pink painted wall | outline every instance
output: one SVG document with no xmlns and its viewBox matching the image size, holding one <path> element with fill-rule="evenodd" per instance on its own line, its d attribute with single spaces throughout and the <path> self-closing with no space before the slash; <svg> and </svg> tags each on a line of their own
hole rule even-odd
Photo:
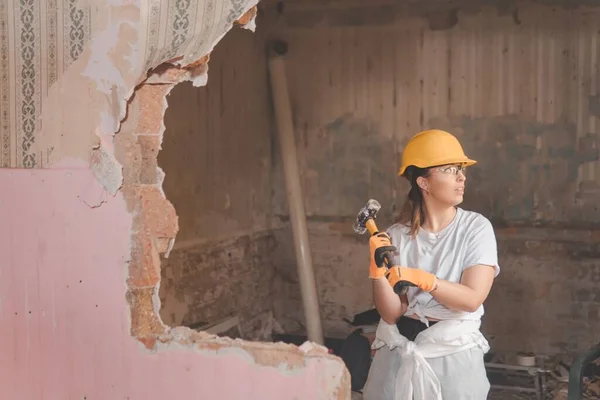
<svg viewBox="0 0 600 400">
<path fill-rule="evenodd" d="M 348 396 L 348 391 L 337 388 L 343 374 L 343 363 L 332 358 L 306 356 L 303 367 L 292 369 L 261 365 L 247 352 L 237 347 L 230 347 L 220 352 L 165 345 L 153 354 L 129 335 L 130 324 L 125 282 L 132 218 L 119 191 L 115 197 L 106 194 L 88 169 L 20 170 L 0 170 L 0 372 L 0 398 L 8 400 L 76 400 L 221 399 L 328 399 Z M 89 207 L 103 200 L 107 200 L 98 207 Z M 280 350 L 280 358 L 285 359 L 285 350 Z"/>
</svg>

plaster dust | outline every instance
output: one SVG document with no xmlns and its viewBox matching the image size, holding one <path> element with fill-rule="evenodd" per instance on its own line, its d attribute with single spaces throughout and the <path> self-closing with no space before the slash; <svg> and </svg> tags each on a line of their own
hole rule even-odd
<svg viewBox="0 0 600 400">
<path fill-rule="evenodd" d="M 267 343 L 255 342 L 249 343 L 239 339 L 223 338 L 203 332 L 199 332 L 185 327 L 177 327 L 172 329 L 166 334 L 157 337 L 153 351 L 177 348 L 192 348 L 202 353 L 211 353 L 215 355 L 229 353 L 238 354 L 258 365 L 273 367 L 283 371 L 293 372 L 306 367 L 307 361 L 312 358 L 321 358 L 333 360 L 339 360 L 336 356 L 330 355 L 326 347 L 310 342 L 306 342 L 300 346 L 283 343 Z M 339 376 L 342 380 L 346 378 Z"/>
</svg>

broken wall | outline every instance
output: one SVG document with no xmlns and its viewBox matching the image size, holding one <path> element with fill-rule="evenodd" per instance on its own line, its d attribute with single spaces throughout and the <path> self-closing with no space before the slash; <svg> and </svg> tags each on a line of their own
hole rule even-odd
<svg viewBox="0 0 600 400">
<path fill-rule="evenodd" d="M 352 2 L 327 8 L 314 3 L 292 4 L 271 11 L 272 26 L 289 45 L 287 71 L 294 110 L 297 143 L 313 254 L 326 332 L 329 336 L 344 336 L 348 328 L 340 319 L 372 307 L 370 282 L 367 277 L 368 253 L 367 238 L 356 236 L 351 227 L 358 210 L 372 197 L 384 205 L 378 222 L 381 228 L 391 225 L 408 189 L 404 181 L 396 177 L 401 152 L 409 137 L 423 129 L 437 127 L 457 134 L 468 154 L 480 162 L 469 171 L 464 207 L 480 212 L 493 221 L 498 238 L 502 271 L 485 306 L 484 330 L 496 351 L 531 350 L 543 352 L 580 351 L 597 341 L 599 303 L 595 288 L 600 267 L 596 230 L 600 221 L 598 143 L 600 131 L 599 92 L 600 8 L 561 8 L 529 3 L 510 4 L 502 8 L 462 5 L 454 2 L 395 5 L 392 1 L 369 5 Z M 302 331 L 301 301 L 291 294 L 298 293 L 294 258 L 278 266 L 290 276 L 277 286 L 284 299 L 277 314 L 287 330 Z M 280 221 L 288 221 L 283 184 L 275 185 L 275 209 Z M 283 230 L 277 240 L 282 255 L 294 253 L 290 234 Z M 281 172 L 279 160 L 274 171 Z"/>
<path fill-rule="evenodd" d="M 6 399 L 120 398 L 147 399 L 196 397 L 234 399 L 246 396 L 277 399 L 294 398 L 326 399 L 350 397 L 348 372 L 341 360 L 328 354 L 326 349 L 308 343 L 301 347 L 232 340 L 163 324 L 159 315 L 160 254 L 170 252 L 179 223 L 171 203 L 165 198 L 162 186 L 164 176 L 155 162 L 163 137 L 163 116 L 166 105 L 165 96 L 182 80 L 203 86 L 209 52 L 234 25 L 253 29 L 255 2 L 246 0 L 216 1 L 179 1 L 73 0 L 55 1 L 0 1 L 0 96 L 2 167 L 0 171 L 0 252 L 3 258 L 0 264 L 0 352 L 11 355 L 0 362 L 0 386 Z"/>
<path fill-rule="evenodd" d="M 238 29 L 227 35 L 211 55 L 208 85 L 198 88 L 189 83 L 181 84 L 170 93 L 165 118 L 165 138 L 157 161 L 166 174 L 163 186 L 166 196 L 173 204 L 179 217 L 179 229 L 176 242 L 168 258 L 162 259 L 161 301 L 163 321 L 168 324 L 192 326 L 236 315 L 240 317 L 243 337 L 255 340 L 271 340 L 271 334 L 275 261 L 272 256 L 275 243 L 269 220 L 271 213 L 272 130 L 267 80 L 264 29 L 258 19 L 255 35 Z"/>
</svg>

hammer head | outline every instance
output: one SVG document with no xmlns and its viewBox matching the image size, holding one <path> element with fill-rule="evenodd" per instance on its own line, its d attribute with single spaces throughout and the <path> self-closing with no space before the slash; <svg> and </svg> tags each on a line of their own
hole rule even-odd
<svg viewBox="0 0 600 400">
<path fill-rule="evenodd" d="M 375 219 L 378 211 L 380 210 L 381 206 L 379 202 L 373 199 L 370 199 L 365 206 L 361 209 L 353 226 L 356 233 L 360 234 L 364 234 L 367 230 L 366 226 L 366 222 L 370 219 Z"/>
</svg>

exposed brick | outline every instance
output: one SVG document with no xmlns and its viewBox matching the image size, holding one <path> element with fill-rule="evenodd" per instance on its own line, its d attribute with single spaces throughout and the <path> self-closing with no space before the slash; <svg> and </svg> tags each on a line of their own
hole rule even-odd
<svg viewBox="0 0 600 400">
<path fill-rule="evenodd" d="M 150 185 L 146 186 L 138 185 L 124 185 L 121 189 L 128 205 L 128 211 L 133 213 L 133 230 L 138 233 L 143 233 L 157 239 L 164 238 L 174 238 L 179 229 L 178 224 L 178 217 L 173 206 L 163 195 L 159 187 Z"/>
<path fill-rule="evenodd" d="M 153 337 L 165 333 L 167 329 L 161 322 L 155 311 L 155 306 L 153 301 L 156 288 L 143 288 L 141 289 L 132 289 L 127 292 L 127 299 L 131 308 L 131 334 L 136 337 Z"/>
<path fill-rule="evenodd" d="M 210 53 L 206 55 L 195 61 L 183 67 L 186 69 L 192 70 L 202 65 L 206 65 L 209 62 L 210 58 Z"/>
<path fill-rule="evenodd" d="M 175 84 L 179 83 L 183 81 L 189 77 L 190 71 L 184 68 L 180 68 L 167 63 L 163 63 L 154 69 L 148 78 L 146 82 L 145 86 L 150 86 L 155 85 L 166 86 L 170 88 Z M 179 61 L 178 59 L 173 61 Z"/>
<path fill-rule="evenodd" d="M 127 281 L 129 288 L 140 288 L 152 286 L 156 286 L 160 279 L 160 259 L 151 237 L 143 234 L 135 234 L 132 239 L 131 260 L 129 266 L 129 276 Z"/>
<path fill-rule="evenodd" d="M 139 202 L 139 195 L 140 187 L 139 185 L 135 185 L 124 183 L 120 190 L 122 193 L 127 205 L 127 211 L 131 213 L 136 213 L 140 211 Z M 134 221 L 134 231 L 138 228 Z"/>
<path fill-rule="evenodd" d="M 156 337 L 142 337 L 138 338 L 144 345 L 147 349 L 152 350 L 155 348 L 157 341 Z"/>
<path fill-rule="evenodd" d="M 136 108 L 139 113 L 136 129 L 136 133 L 141 134 L 150 134 L 158 135 L 162 130 L 164 113 L 166 102 L 165 98 L 167 94 L 172 88 L 172 84 L 146 84 L 139 89 L 136 97 L 136 101 L 131 105 Z"/>
<path fill-rule="evenodd" d="M 145 186 L 139 188 L 140 212 L 138 215 L 140 225 L 137 225 L 138 229 L 141 226 L 143 231 L 157 238 L 174 237 L 178 230 L 178 218 L 175 210 L 173 206 L 163 195 L 159 188 L 154 186 Z"/>
<path fill-rule="evenodd" d="M 158 184 L 160 175 L 158 169 L 157 156 L 160 149 L 160 136 L 137 136 L 138 143 L 141 154 L 139 178 L 140 183 L 145 184 Z"/>
<path fill-rule="evenodd" d="M 157 157 L 160 147 L 160 136 L 141 136 L 118 133 L 115 137 L 114 141 L 115 145 L 115 157 L 123 166 L 123 184 L 127 185 L 134 184 L 158 184 L 161 176 L 158 169 Z"/>
<path fill-rule="evenodd" d="M 119 163 L 123 164 L 123 184 L 131 184 L 140 183 L 139 175 L 140 176 L 142 161 L 141 163 L 142 156 L 141 149 L 136 136 L 119 133 L 114 136 L 115 156 Z"/>
</svg>

